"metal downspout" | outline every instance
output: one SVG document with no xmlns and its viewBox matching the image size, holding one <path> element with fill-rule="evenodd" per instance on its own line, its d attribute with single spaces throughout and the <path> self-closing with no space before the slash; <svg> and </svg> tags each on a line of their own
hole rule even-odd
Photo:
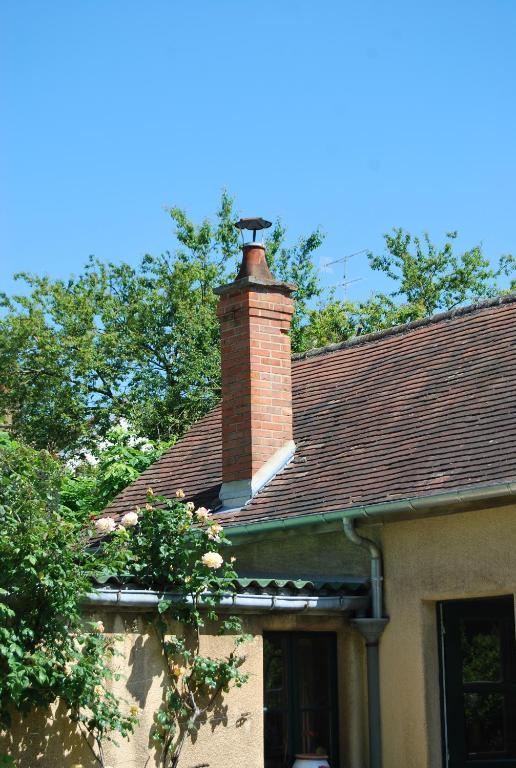
<svg viewBox="0 0 516 768">
<path fill-rule="evenodd" d="M 354 544 L 367 550 L 370 558 L 371 588 L 371 618 L 355 618 L 351 623 L 364 637 L 366 644 L 367 672 L 369 736 L 369 756 L 370 768 L 381 768 L 382 764 L 380 693 L 379 662 L 379 640 L 388 621 L 383 615 L 382 554 L 380 548 L 371 540 L 361 536 L 355 531 L 355 522 L 353 518 L 345 518 L 343 522 L 344 531 L 348 539 Z"/>
<path fill-rule="evenodd" d="M 367 550 L 370 558 L 370 563 L 372 602 L 372 618 L 382 618 L 383 611 L 382 568 L 382 556 L 380 548 L 370 539 L 360 536 L 355 529 L 355 520 L 351 518 L 346 518 L 342 521 L 346 536 L 354 544 Z"/>
</svg>

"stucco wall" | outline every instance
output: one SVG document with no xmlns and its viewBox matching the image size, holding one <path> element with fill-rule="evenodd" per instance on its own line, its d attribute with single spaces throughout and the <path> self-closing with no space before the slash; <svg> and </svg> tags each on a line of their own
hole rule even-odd
<svg viewBox="0 0 516 768">
<path fill-rule="evenodd" d="M 380 656 L 384 768 L 398 768 L 402 765 L 412 768 L 441 768 L 441 747 L 436 602 L 442 600 L 516 594 L 516 510 L 514 506 L 410 521 L 386 524 L 383 531 L 386 609 L 390 622 L 381 641 Z"/>
<path fill-rule="evenodd" d="M 287 616 L 267 614 L 246 618 L 244 629 L 253 635 L 253 640 L 243 648 L 247 660 L 242 669 L 250 674 L 250 681 L 240 689 L 230 693 L 203 726 L 195 743 L 188 746 L 181 759 L 180 768 L 188 768 L 205 763 L 212 768 L 263 768 L 263 676 L 262 631 L 333 631 L 337 633 L 340 739 L 342 768 L 364 768 L 366 738 L 363 724 L 365 716 L 363 644 L 342 617 Z M 124 639 L 119 648 L 125 659 L 117 661 L 117 667 L 124 677 L 114 688 L 129 706 L 135 704 L 142 710 L 141 725 L 130 741 L 119 740 L 120 747 L 106 746 L 107 763 L 114 768 L 148 768 L 158 765 L 149 737 L 154 715 L 160 704 L 162 695 L 163 667 L 158 643 L 149 624 L 143 615 L 105 612 L 96 613 L 92 618 L 102 620 L 107 632 L 123 634 Z M 46 719 L 44 714 L 31 718 L 14 728 L 7 739 L 0 739 L 0 753 L 5 749 L 16 758 L 16 768 L 70 768 L 80 762 L 85 768 L 94 768 L 95 764 L 83 742 L 76 735 L 58 711 L 54 720 Z M 207 655 L 217 656 L 227 652 L 232 644 L 231 638 L 215 636 L 209 629 L 201 638 L 201 651 Z"/>
</svg>

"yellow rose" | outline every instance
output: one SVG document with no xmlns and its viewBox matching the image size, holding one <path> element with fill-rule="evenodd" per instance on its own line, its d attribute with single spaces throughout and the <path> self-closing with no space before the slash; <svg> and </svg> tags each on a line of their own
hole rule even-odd
<svg viewBox="0 0 516 768">
<path fill-rule="evenodd" d="M 210 539 L 215 541 L 219 541 L 219 534 L 223 531 L 223 527 L 220 524 L 214 523 L 209 526 L 207 533 Z"/>
<path fill-rule="evenodd" d="M 172 667 L 172 674 L 178 679 L 183 676 L 186 672 L 186 668 L 175 663 Z"/>
<path fill-rule="evenodd" d="M 202 556 L 201 560 L 203 564 L 207 567 L 211 569 L 216 569 L 220 568 L 223 564 L 223 558 L 219 553 L 215 552 L 207 552 Z"/>
</svg>

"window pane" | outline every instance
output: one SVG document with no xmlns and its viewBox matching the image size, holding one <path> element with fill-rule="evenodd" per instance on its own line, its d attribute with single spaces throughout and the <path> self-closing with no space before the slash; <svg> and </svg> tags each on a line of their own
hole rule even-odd
<svg viewBox="0 0 516 768">
<path fill-rule="evenodd" d="M 286 705 L 285 686 L 286 666 L 284 643 L 281 636 L 276 637 L 272 636 L 264 639 L 264 676 L 265 706 L 268 708 L 278 708 Z"/>
<path fill-rule="evenodd" d="M 330 754 L 331 734 L 331 719 L 329 710 L 319 710 L 315 711 L 306 711 L 301 713 L 301 743 L 296 751 L 307 754 L 314 754 L 327 756 Z"/>
<path fill-rule="evenodd" d="M 487 619 L 473 620 L 468 618 L 460 621 L 462 659 L 463 659 L 463 683 L 484 682 L 497 682 L 501 680 L 502 674 L 501 649 L 501 625 L 499 621 Z"/>
<path fill-rule="evenodd" d="M 298 667 L 299 693 L 299 707 L 313 709 L 321 707 L 328 707 L 330 702 L 330 683 L 328 671 L 329 657 L 329 649 L 327 637 L 303 637 L 298 640 Z"/>
<path fill-rule="evenodd" d="M 505 750 L 504 715 L 504 695 L 499 693 L 466 693 L 464 697 L 465 730 L 467 755 L 471 759 L 476 757 L 480 758 L 495 753 L 502 754 Z"/>
<path fill-rule="evenodd" d="M 266 768 L 287 768 L 287 752 L 288 748 L 287 741 L 287 735 L 288 731 L 286 723 L 286 717 L 284 713 L 278 712 L 268 712 L 265 718 L 264 728 L 265 756 L 265 762 Z"/>
</svg>

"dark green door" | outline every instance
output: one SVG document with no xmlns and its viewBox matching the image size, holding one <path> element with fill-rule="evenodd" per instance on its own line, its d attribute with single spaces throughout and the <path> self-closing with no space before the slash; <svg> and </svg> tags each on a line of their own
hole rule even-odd
<svg viewBox="0 0 516 768">
<path fill-rule="evenodd" d="M 439 604 L 442 682 L 442 720 L 444 740 L 444 765 L 448 768 L 516 768 L 516 662 L 513 597 L 475 600 L 449 601 Z"/>
</svg>

